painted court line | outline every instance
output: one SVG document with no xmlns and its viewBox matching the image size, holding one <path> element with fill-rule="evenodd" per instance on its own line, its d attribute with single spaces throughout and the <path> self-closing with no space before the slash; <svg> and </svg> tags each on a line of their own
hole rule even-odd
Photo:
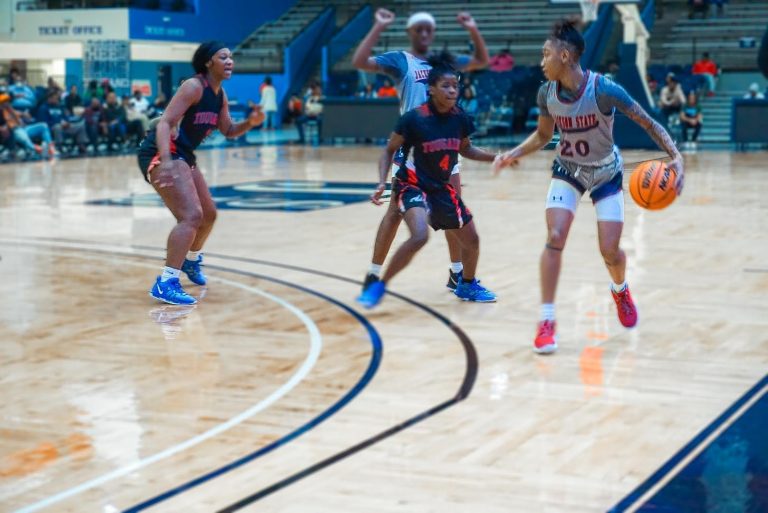
<svg viewBox="0 0 768 513">
<path fill-rule="evenodd" d="M 215 278 L 214 280 L 261 296 L 278 304 L 289 310 L 300 319 L 310 333 L 310 351 L 301 366 L 293 376 L 277 390 L 258 403 L 225 422 L 201 434 L 153 455 L 61 492 L 15 511 L 14 513 L 32 513 L 77 495 L 85 491 L 134 472 L 140 469 L 177 454 L 220 434 L 243 422 L 273 404 L 293 389 L 307 376 L 318 360 L 322 347 L 322 337 L 315 323 L 304 312 L 294 305 L 280 298 L 259 289 L 221 278 Z M 149 267 L 149 265 L 125 259 L 124 261 L 136 265 Z M 97 258 L 87 256 L 75 255 L 79 258 Z"/>
</svg>

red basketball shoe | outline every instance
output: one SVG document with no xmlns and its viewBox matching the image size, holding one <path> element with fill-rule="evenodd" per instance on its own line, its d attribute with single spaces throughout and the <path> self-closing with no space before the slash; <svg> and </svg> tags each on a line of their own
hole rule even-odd
<svg viewBox="0 0 768 513">
<path fill-rule="evenodd" d="M 638 318 L 637 311 L 631 296 L 629 289 L 627 284 L 621 292 L 615 292 L 611 286 L 611 292 L 617 308 L 618 317 L 622 326 L 629 328 L 634 327 L 637 323 Z"/>
<path fill-rule="evenodd" d="M 556 322 L 553 320 L 545 320 L 539 322 L 534 343 L 534 351 L 539 354 L 547 354 L 554 353 L 557 349 L 556 337 L 555 333 L 556 327 Z"/>
</svg>

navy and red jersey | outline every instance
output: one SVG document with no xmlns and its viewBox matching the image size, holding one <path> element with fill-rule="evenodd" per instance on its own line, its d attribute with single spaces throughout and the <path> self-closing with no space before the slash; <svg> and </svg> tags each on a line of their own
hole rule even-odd
<svg viewBox="0 0 768 513">
<path fill-rule="evenodd" d="M 402 164 L 395 175 L 398 180 L 415 185 L 426 192 L 437 189 L 442 189 L 447 184 L 454 169 L 457 165 L 461 141 L 472 134 L 475 129 L 472 119 L 459 107 L 453 107 L 449 112 L 442 114 L 436 111 L 429 101 L 401 116 L 394 131 L 405 139 L 402 149 L 406 157 L 413 148 L 414 169 L 409 168 L 406 163 Z"/>
<path fill-rule="evenodd" d="M 200 80 L 204 88 L 202 95 L 198 103 L 189 107 L 183 116 L 178 129 L 176 138 L 170 140 L 170 148 L 171 158 L 175 160 L 179 159 L 183 160 L 191 167 L 196 166 L 196 159 L 193 152 L 201 143 L 218 125 L 219 116 L 223 103 L 223 88 L 216 94 L 202 75 L 197 75 L 193 78 Z M 141 142 L 138 151 L 138 158 L 139 166 L 146 180 L 149 181 L 148 173 L 161 162 L 157 145 L 155 129 L 151 129 Z"/>
<path fill-rule="evenodd" d="M 219 90 L 218 94 L 214 92 L 207 80 L 199 74 L 194 77 L 200 80 L 204 88 L 203 93 L 198 103 L 190 107 L 185 113 L 179 125 L 178 136 L 175 141 L 177 146 L 182 146 L 188 150 L 195 150 L 211 132 L 217 128 L 219 116 L 223 103 L 223 89 Z"/>
</svg>

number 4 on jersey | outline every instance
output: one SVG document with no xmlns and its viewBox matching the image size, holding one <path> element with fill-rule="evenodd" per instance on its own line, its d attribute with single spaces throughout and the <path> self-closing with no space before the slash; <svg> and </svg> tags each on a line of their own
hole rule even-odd
<svg viewBox="0 0 768 513">
<path fill-rule="evenodd" d="M 439 167 L 444 171 L 447 171 L 449 167 L 450 161 L 449 156 L 447 153 L 441 160 L 439 163 Z"/>
</svg>

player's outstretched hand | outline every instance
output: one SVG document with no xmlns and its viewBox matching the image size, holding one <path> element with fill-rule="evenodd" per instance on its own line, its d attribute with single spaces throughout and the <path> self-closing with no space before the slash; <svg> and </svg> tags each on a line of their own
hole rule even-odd
<svg viewBox="0 0 768 513">
<path fill-rule="evenodd" d="M 379 184 L 376 188 L 373 194 L 370 195 L 370 201 L 375 204 L 379 206 L 383 204 L 381 198 L 386 188 L 386 184 Z"/>
<path fill-rule="evenodd" d="M 519 158 L 513 157 L 511 151 L 507 152 L 501 153 L 496 156 L 492 164 L 494 176 L 498 175 L 504 167 L 517 165 L 519 162 Z"/>
<path fill-rule="evenodd" d="M 391 11 L 384 8 L 378 8 L 375 13 L 375 20 L 377 24 L 383 27 L 387 27 L 393 22 L 395 18 L 395 14 Z"/>
<path fill-rule="evenodd" d="M 463 11 L 457 14 L 457 20 L 462 27 L 466 29 L 477 28 L 476 22 L 469 12 Z"/>
<path fill-rule="evenodd" d="M 676 194 L 680 196 L 684 187 L 684 165 L 682 155 L 678 154 L 676 157 L 667 164 L 667 167 L 674 170 L 676 174 L 676 183 L 675 181 Z"/>
</svg>

